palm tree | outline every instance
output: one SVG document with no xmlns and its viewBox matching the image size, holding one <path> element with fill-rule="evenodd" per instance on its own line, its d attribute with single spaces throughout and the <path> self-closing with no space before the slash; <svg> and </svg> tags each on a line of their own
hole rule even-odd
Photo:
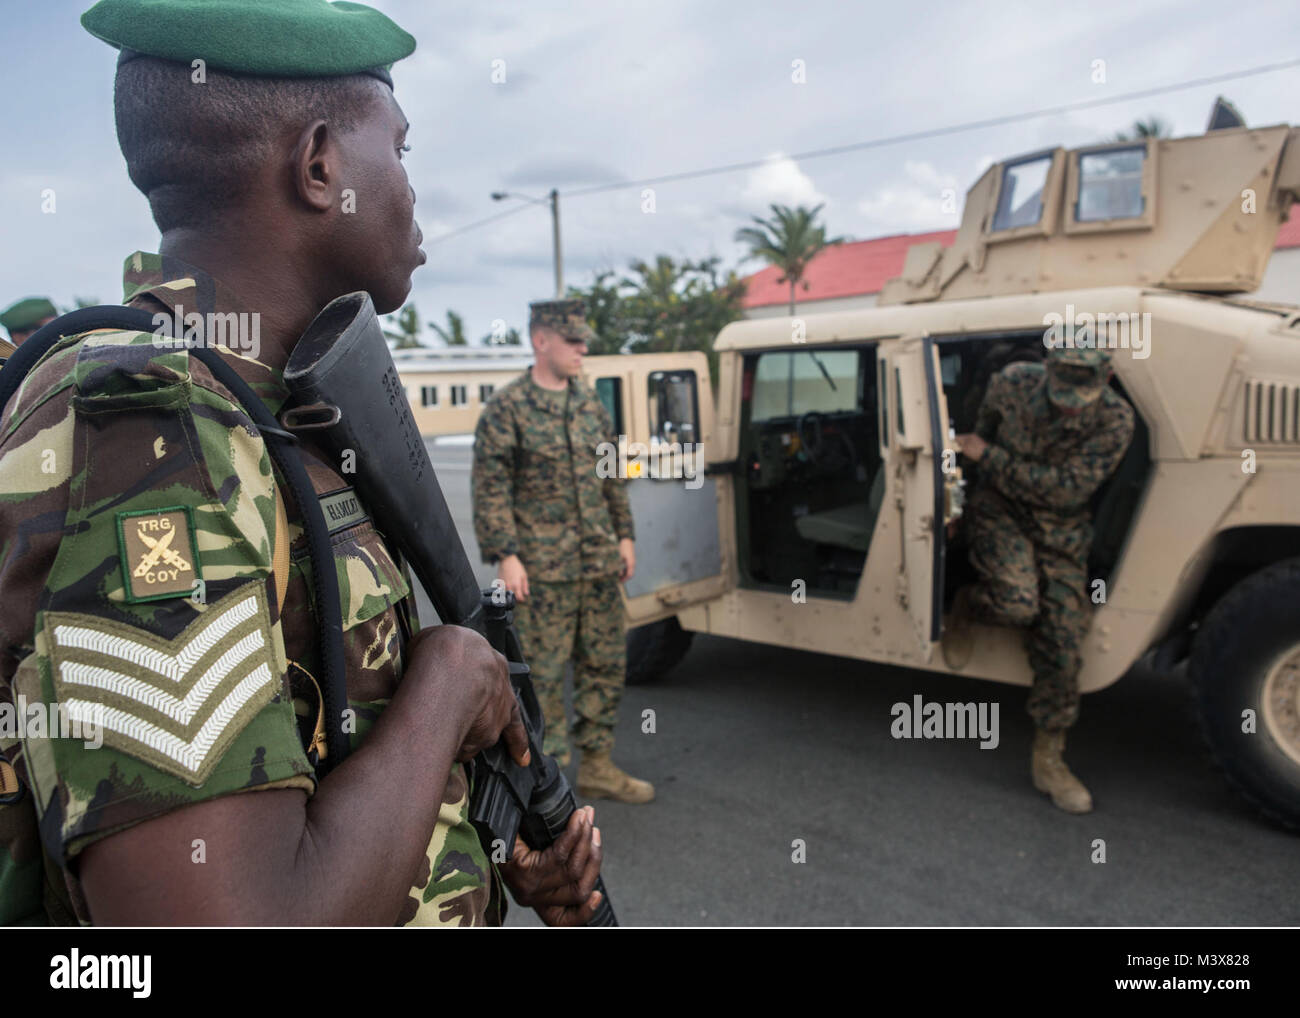
<svg viewBox="0 0 1300 1018">
<path fill-rule="evenodd" d="M 463 318 L 450 308 L 447 312 L 447 327 L 445 328 L 432 320 L 428 324 L 448 346 L 464 346 L 468 345 L 467 337 L 465 331 Z"/>
<path fill-rule="evenodd" d="M 1117 132 L 1112 139 L 1117 142 L 1134 141 L 1150 138 L 1167 138 L 1172 136 L 1172 127 L 1170 123 L 1156 115 L 1151 115 L 1144 119 L 1140 119 L 1134 122 L 1130 130 Z"/>
<path fill-rule="evenodd" d="M 772 215 L 769 219 L 753 216 L 754 225 L 737 229 L 735 240 L 748 245 L 750 249 L 747 258 L 759 258 L 781 269 L 783 274 L 777 281 L 788 283 L 790 288 L 790 315 L 794 316 L 796 305 L 796 288 L 803 278 L 811 262 L 824 248 L 844 242 L 844 237 L 827 239 L 824 226 L 815 222 L 825 203 L 810 209 L 802 206 L 795 208 L 774 204 L 770 206 Z M 804 282 L 804 290 L 810 286 Z"/>
<path fill-rule="evenodd" d="M 397 328 L 383 330 L 385 335 L 394 342 L 396 349 L 404 349 L 417 348 L 421 346 L 419 339 L 420 326 L 418 313 L 414 304 L 410 303 L 404 306 L 396 316 L 386 316 L 386 320 Z"/>
</svg>

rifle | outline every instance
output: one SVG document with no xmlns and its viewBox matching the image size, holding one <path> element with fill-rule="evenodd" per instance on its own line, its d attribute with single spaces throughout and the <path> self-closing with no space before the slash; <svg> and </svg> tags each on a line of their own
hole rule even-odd
<svg viewBox="0 0 1300 1018">
<path fill-rule="evenodd" d="M 482 634 L 509 662 L 510 679 L 527 733 L 531 758 L 528 767 L 517 766 L 502 743 L 482 752 L 471 763 L 470 817 L 484 842 L 511 859 L 517 833 L 533 850 L 544 850 L 561 835 L 576 807 L 572 790 L 554 759 L 542 753 L 544 721 L 513 624 L 513 594 L 503 589 L 480 590 L 415 421 L 368 293 L 358 292 L 335 299 L 316 317 L 291 354 L 283 376 L 299 404 L 282 412 L 281 423 L 292 432 L 317 431 L 327 449 L 356 466 L 356 486 L 382 533 L 395 543 L 424 588 L 443 623 L 465 626 Z M 602 900 L 589 925 L 618 925 L 601 877 L 596 881 Z"/>
</svg>

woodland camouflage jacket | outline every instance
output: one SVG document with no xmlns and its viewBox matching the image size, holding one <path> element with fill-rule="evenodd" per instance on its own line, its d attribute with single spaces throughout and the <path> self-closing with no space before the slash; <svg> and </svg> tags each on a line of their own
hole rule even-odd
<svg viewBox="0 0 1300 1018">
<path fill-rule="evenodd" d="M 317 781 L 303 749 L 315 719 L 318 636 L 312 606 L 309 557 L 294 508 L 283 501 L 262 439 L 243 410 L 197 358 L 151 334 L 102 331 L 64 340 L 35 367 L 0 419 L 0 741 L 0 748 L 26 789 L 21 801 L 0 807 L 0 923 L 93 921 L 76 877 L 76 856 L 96 839 L 194 802 L 249 789 L 299 788 L 311 796 Z M 403 647 L 413 621 L 407 580 L 348 483 L 323 457 L 303 448 L 309 474 L 326 511 L 340 587 L 349 691 L 391 688 L 403 671 Z M 439 822 L 399 922 L 425 924 L 481 923 L 496 910 L 495 874 L 467 817 L 468 781 L 458 764 L 443 795 Z M 126 262 L 126 300 L 151 311 L 229 312 L 242 306 L 207 275 L 173 259 L 136 253 Z M 102 747 L 5 723 L 44 706 L 100 724 Z M 275 413 L 288 396 L 279 371 L 223 348 L 222 355 Z M 351 700 L 358 743 L 387 702 Z"/>
</svg>

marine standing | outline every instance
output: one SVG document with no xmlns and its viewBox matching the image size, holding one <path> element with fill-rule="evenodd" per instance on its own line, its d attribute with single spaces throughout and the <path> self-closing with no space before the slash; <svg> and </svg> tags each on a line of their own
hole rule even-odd
<svg viewBox="0 0 1300 1018">
<path fill-rule="evenodd" d="M 1091 601 L 1086 592 L 1088 556 L 1093 536 L 1088 502 L 1120 463 L 1134 435 L 1134 412 L 1127 402 L 1107 384 L 1112 372 L 1108 350 L 1059 346 L 1049 350 L 1044 364 L 1012 363 L 991 379 L 972 433 L 956 436 L 962 453 L 979 465 L 979 485 L 966 511 L 970 559 L 981 579 L 958 594 L 943 647 L 948 663 L 959 668 L 971 654 L 971 621 L 1024 627 L 1033 682 L 1026 706 L 1036 726 L 1031 765 L 1033 784 L 1065 812 L 1086 813 L 1092 809 L 1091 794 L 1062 760 L 1066 733 L 1079 717 L 1080 648 L 1091 619 Z"/>
<path fill-rule="evenodd" d="M 474 631 L 445 624 L 417 632 L 407 583 L 341 467 L 304 438 L 301 453 L 319 500 L 354 507 L 330 526 L 340 591 L 348 705 L 342 719 L 317 720 L 321 648 L 301 515 L 246 410 L 187 347 L 154 333 L 109 330 L 63 339 L 38 362 L 0 416 L 0 659 L 0 706 L 45 716 L 45 727 L 0 740 L 5 796 L 0 801 L 0 920 L 116 924 L 484 924 L 503 915 L 501 879 L 549 924 L 584 923 L 596 909 L 601 847 L 590 809 L 576 811 L 559 841 L 540 853 L 518 842 L 513 861 L 496 865 L 469 820 L 465 761 L 503 738 L 517 763 L 529 756 L 504 658 Z M 184 331 L 195 313 L 240 333 L 206 340 L 274 414 L 288 397 L 281 371 L 298 337 L 326 304 L 344 293 L 367 290 L 380 314 L 399 308 L 424 257 L 403 157 L 408 129 L 387 68 L 413 51 L 415 39 L 372 7 L 308 0 L 102 0 L 82 17 L 89 32 L 121 49 L 113 95 L 119 140 L 132 181 L 146 196 L 161 234 L 160 254 L 134 253 L 125 262 L 125 300 Z M 314 767 L 324 723 L 351 738 L 352 755 L 326 774 Z M 50 723 L 60 715 L 82 722 L 82 738 L 51 738 Z"/>
<path fill-rule="evenodd" d="M 565 665 L 574 660 L 574 742 L 583 753 L 576 784 L 580 794 L 632 803 L 646 803 L 654 797 L 653 785 L 626 774 L 611 761 L 617 712 L 625 681 L 626 647 L 620 584 L 631 578 L 635 568 L 633 520 L 623 479 L 597 474 L 601 444 L 618 442 L 604 404 L 581 380 L 582 358 L 594 334 L 586 322 L 584 304 L 580 299 L 557 299 L 530 304 L 529 330 L 536 361 L 528 371 L 493 395 L 476 428 L 472 485 L 475 531 L 484 561 L 498 566 L 498 580 L 517 597 L 516 622 L 546 720 L 545 750 L 565 767 L 571 762 L 563 683 Z"/>
</svg>

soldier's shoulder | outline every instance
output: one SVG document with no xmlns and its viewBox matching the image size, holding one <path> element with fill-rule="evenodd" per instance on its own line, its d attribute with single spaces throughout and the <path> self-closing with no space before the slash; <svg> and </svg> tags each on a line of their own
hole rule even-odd
<svg viewBox="0 0 1300 1018">
<path fill-rule="evenodd" d="M 484 412 L 492 411 L 497 412 L 522 405 L 526 402 L 528 376 L 526 370 L 494 391 L 485 405 Z"/>
<path fill-rule="evenodd" d="M 1045 375 L 1045 365 L 1040 362 L 1029 362 L 1021 361 L 1009 364 L 1002 368 L 999 374 L 1006 382 L 1014 387 L 1031 387 L 1039 382 Z"/>
<path fill-rule="evenodd" d="M 151 333 L 104 329 L 63 337 L 31 367 L 8 407 L 3 430 L 4 437 L 12 434 L 37 410 L 53 400 L 68 402 L 74 398 L 103 396 L 127 401 L 181 382 L 189 377 L 187 351 L 160 345 L 158 336 Z"/>
<path fill-rule="evenodd" d="M 1133 428 L 1135 419 L 1135 412 L 1128 400 L 1109 386 L 1102 390 L 1102 417 L 1113 426 L 1118 427 Z"/>
<path fill-rule="evenodd" d="M 1045 368 L 1041 363 L 1031 362 L 1014 362 L 1003 367 L 991 377 L 986 398 L 990 398 L 996 403 L 1018 403 L 1027 400 L 1035 389 L 1041 384 L 1045 375 Z"/>
</svg>

